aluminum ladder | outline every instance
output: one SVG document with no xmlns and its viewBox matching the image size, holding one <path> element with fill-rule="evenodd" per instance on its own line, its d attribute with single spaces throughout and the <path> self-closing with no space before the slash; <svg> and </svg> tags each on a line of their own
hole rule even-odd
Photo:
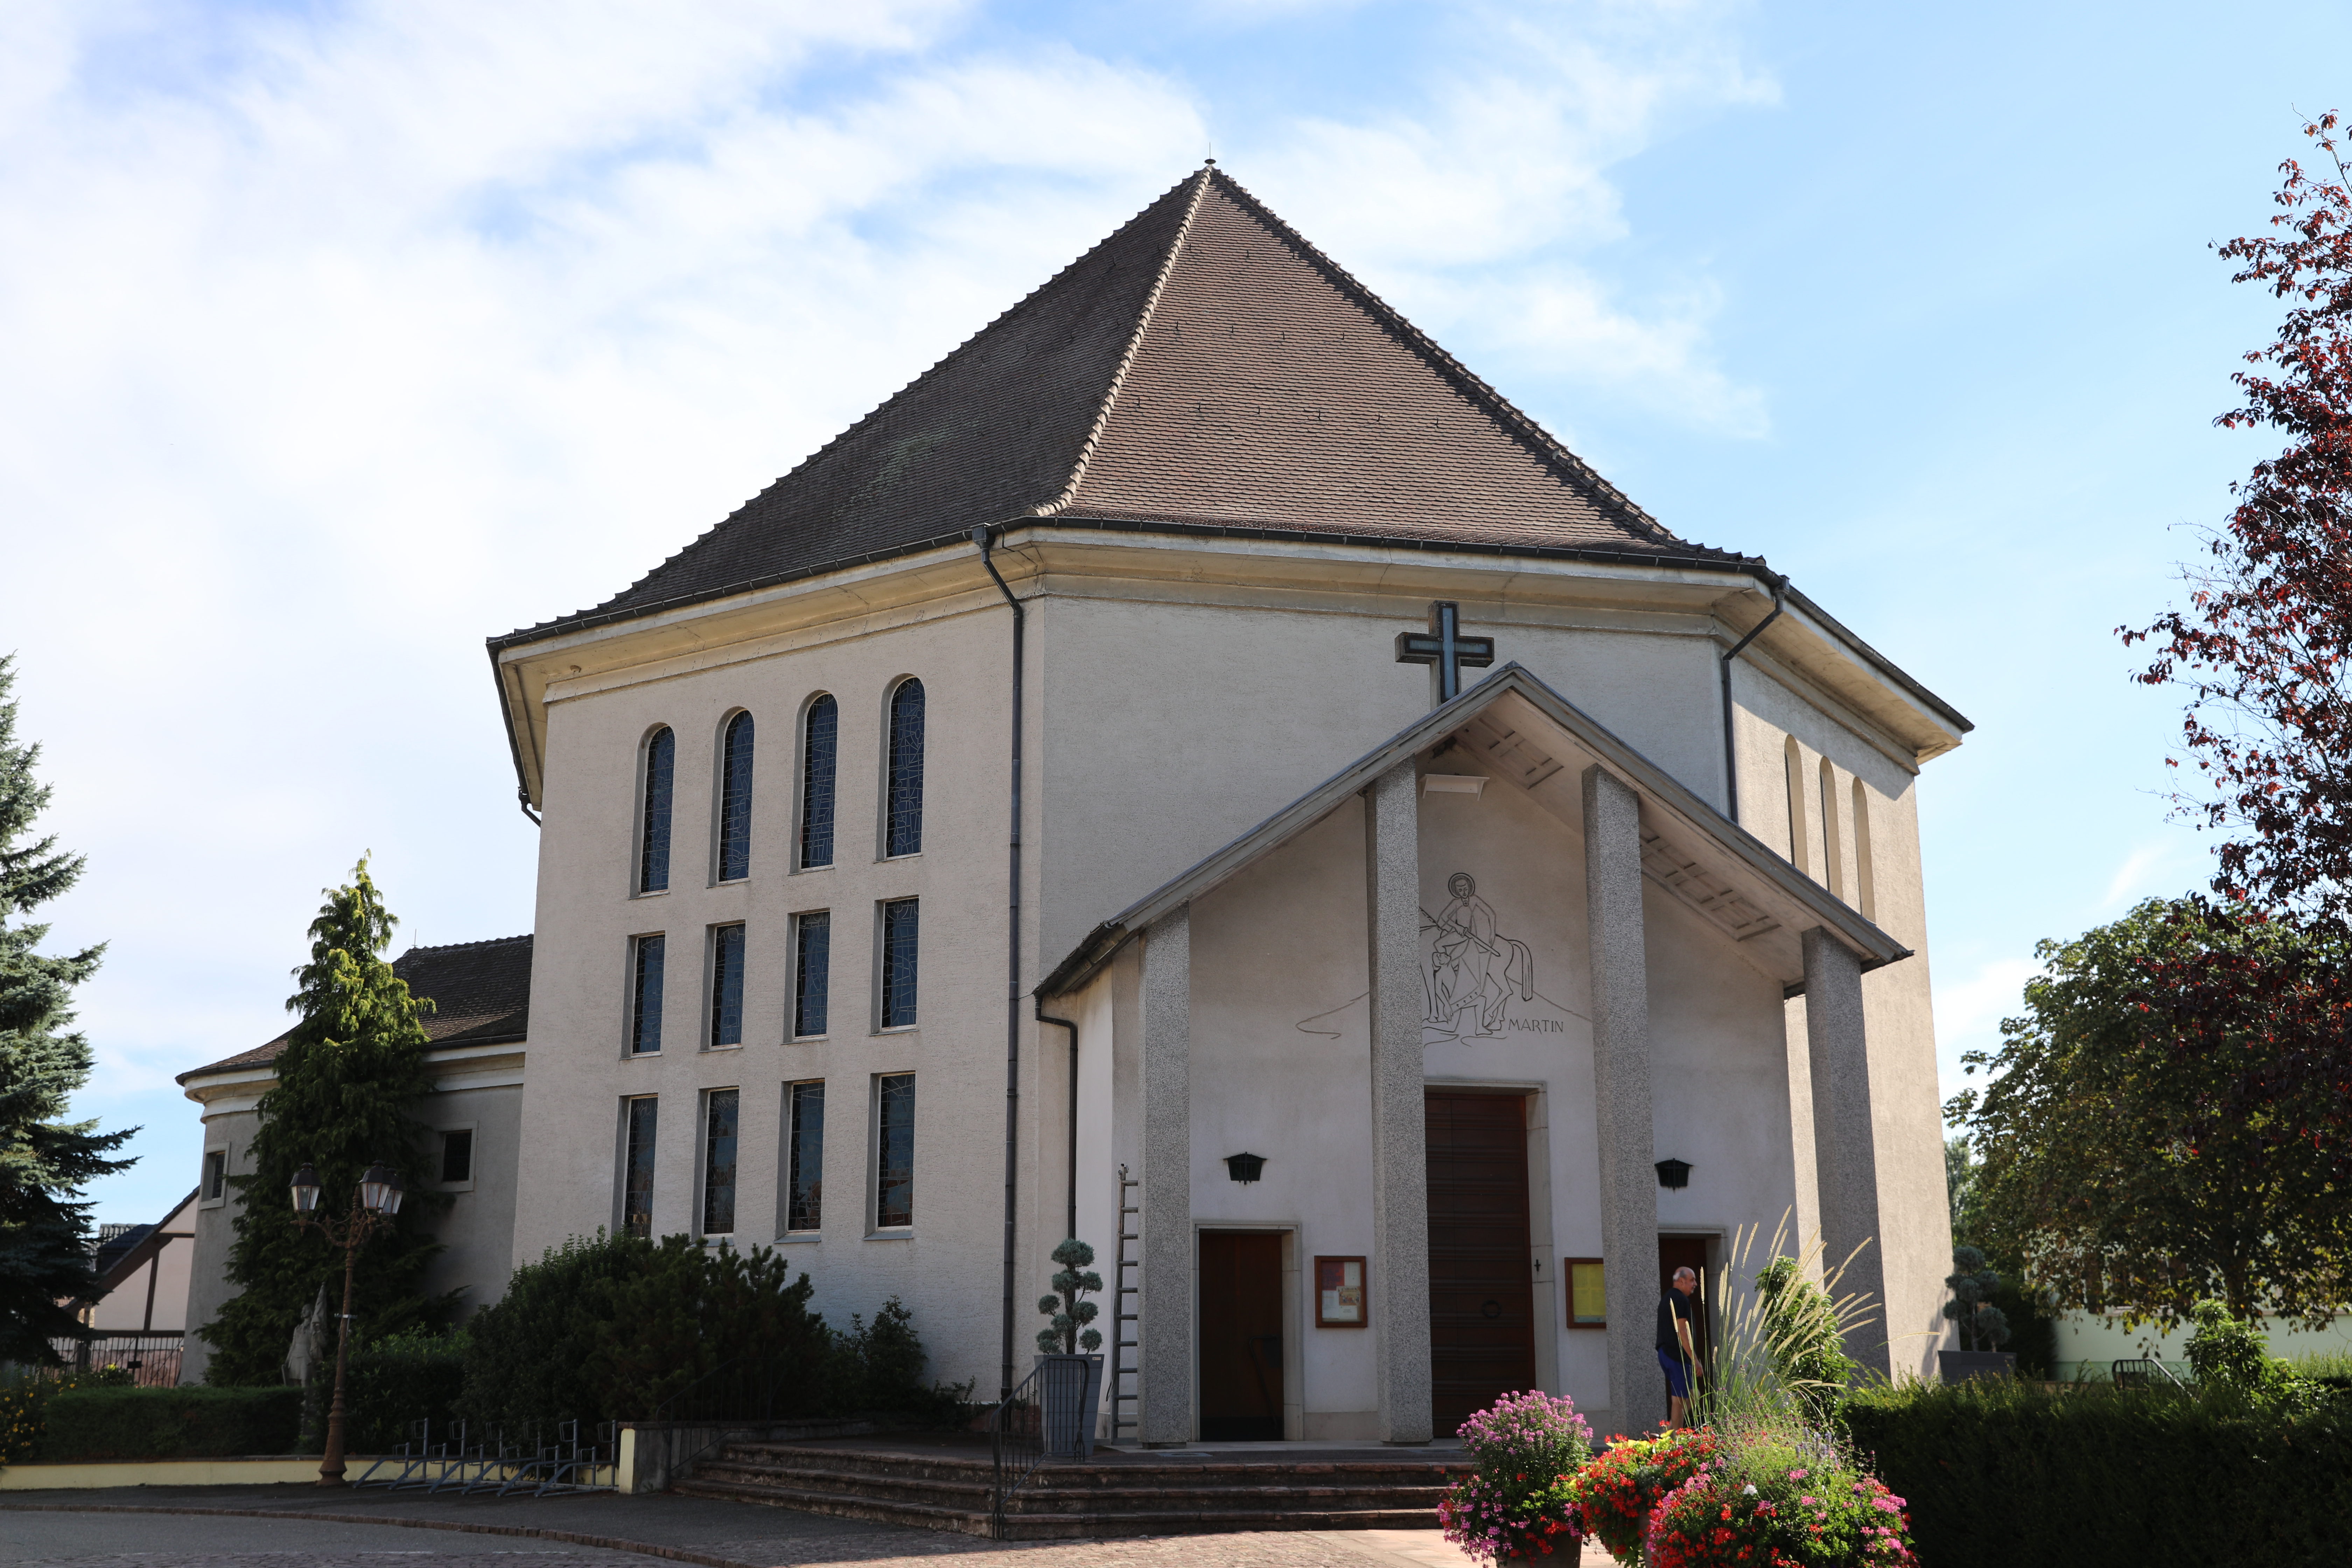
<svg viewBox="0 0 2352 1568">
<path fill-rule="evenodd" d="M 1133 1405 L 1139 1400 L 1139 1369 L 1126 1353 L 1139 1349 L 1138 1340 L 1128 1337 L 1129 1325 L 1139 1322 L 1139 1313 L 1128 1309 L 1140 1288 L 1129 1282 L 1129 1270 L 1139 1270 L 1139 1259 L 1129 1256 L 1129 1245 L 1139 1240 L 1139 1234 L 1129 1230 L 1129 1216 L 1139 1215 L 1139 1206 L 1127 1203 L 1131 1190 L 1139 1187 L 1139 1181 L 1129 1177 L 1127 1164 L 1118 1165 L 1118 1236 L 1115 1265 L 1112 1355 L 1109 1373 L 1111 1394 L 1111 1441 L 1117 1441 L 1122 1429 L 1140 1429 L 1137 1416 L 1122 1412 L 1122 1405 Z M 1123 1380 L 1136 1377 L 1139 1388 L 1129 1388 Z"/>
</svg>

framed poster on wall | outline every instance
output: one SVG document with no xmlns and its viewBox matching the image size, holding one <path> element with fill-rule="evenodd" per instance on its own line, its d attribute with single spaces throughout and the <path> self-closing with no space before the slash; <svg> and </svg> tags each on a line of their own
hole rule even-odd
<svg viewBox="0 0 2352 1568">
<path fill-rule="evenodd" d="M 1602 1259 L 1588 1258 L 1563 1258 L 1563 1272 L 1567 1288 L 1567 1326 L 1572 1329 L 1606 1329 L 1605 1280 Z"/>
<path fill-rule="evenodd" d="M 1359 1328 L 1368 1324 L 1368 1296 L 1366 1287 L 1365 1257 L 1318 1257 L 1314 1259 L 1316 1293 L 1316 1326 Z"/>
</svg>

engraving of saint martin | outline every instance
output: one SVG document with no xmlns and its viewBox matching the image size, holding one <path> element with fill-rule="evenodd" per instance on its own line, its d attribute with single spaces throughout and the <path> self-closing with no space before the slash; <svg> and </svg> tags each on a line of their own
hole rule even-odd
<svg viewBox="0 0 2352 1568">
<path fill-rule="evenodd" d="M 1523 1003 L 1536 998 L 1534 956 L 1526 943 L 1500 933 L 1494 907 L 1477 895 L 1475 878 L 1458 870 L 1447 881 L 1451 900 L 1435 917 L 1421 910 L 1421 929 L 1429 944 L 1423 971 L 1425 991 L 1425 1020 L 1431 1038 L 1492 1038 L 1502 1035 L 1507 1020 L 1507 1004 L 1515 988 Z"/>
</svg>

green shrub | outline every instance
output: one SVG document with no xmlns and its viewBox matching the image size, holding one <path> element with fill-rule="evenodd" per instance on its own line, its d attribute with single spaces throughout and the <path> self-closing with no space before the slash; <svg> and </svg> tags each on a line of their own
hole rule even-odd
<svg viewBox="0 0 2352 1568">
<path fill-rule="evenodd" d="M 68 1387 L 47 1400 L 46 1426 L 36 1458 L 44 1462 L 187 1458 L 289 1453 L 296 1450 L 304 1390 L 294 1386 L 231 1388 L 204 1387 L 146 1388 L 119 1387 Z"/>
<path fill-rule="evenodd" d="M 2149 1563 L 2258 1564 L 2270 1568 L 2352 1561 L 2352 1399 L 2277 1400 L 2221 1384 L 2187 1392 L 2096 1385 L 2055 1391 L 1999 1378 L 1944 1386 L 1916 1384 L 1864 1391 L 1840 1408 L 1846 1434 L 1893 1490 L 1907 1500 L 1920 1557 L 1927 1563 L 1998 1562 L 2008 1568 L 2142 1568 Z"/>
<path fill-rule="evenodd" d="M 935 1390 L 924 1382 L 925 1357 L 909 1313 L 894 1299 L 868 1324 L 855 1317 L 849 1332 L 836 1335 L 808 1305 L 814 1288 L 770 1248 L 706 1247 L 694 1238 L 677 1235 L 660 1242 L 600 1234 L 572 1240 L 517 1270 L 505 1295 L 467 1324 L 460 1412 L 482 1436 L 497 1428 L 517 1436 L 553 1421 L 654 1420 L 671 1398 L 722 1367 L 724 1378 L 775 1387 L 779 1416 L 817 1417 L 873 1411 L 920 1422 L 953 1419 L 964 1390 Z"/>
<path fill-rule="evenodd" d="M 460 1401 L 467 1342 L 465 1333 L 437 1334 L 415 1330 L 352 1348 L 346 1370 L 346 1453 L 392 1453 L 409 1438 L 412 1424 L 429 1418 L 436 1443 L 447 1427 Z M 322 1449 L 332 1395 L 333 1362 L 322 1360 L 308 1387 L 303 1430 L 305 1449 Z"/>
</svg>

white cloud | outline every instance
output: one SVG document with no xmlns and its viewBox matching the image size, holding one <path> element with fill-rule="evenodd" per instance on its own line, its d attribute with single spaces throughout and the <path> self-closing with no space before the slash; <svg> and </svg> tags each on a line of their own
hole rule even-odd
<svg viewBox="0 0 2352 1568">
<path fill-rule="evenodd" d="M 19 649 L 24 721 L 58 792 L 47 826 L 92 857 L 89 879 L 58 910 L 58 942 L 111 941 L 82 1009 L 103 1067 L 81 1109 L 194 1131 L 169 1074 L 270 1037 L 320 888 L 368 847 L 410 937 L 455 942 L 528 929 L 537 841 L 518 813 L 479 639 L 614 594 L 1045 279 L 1191 167 L 1213 105 L 1213 61 L 1147 68 L 1052 44 L 964 46 L 966 10 L 947 1 L 428 4 L 209 10 L 26 2 L 0 15 L 0 525 L 11 584 L 0 647 Z M 1674 119 L 1770 97 L 1737 62 L 1715 8 L 1607 6 L 1459 14 L 1448 49 L 1407 74 L 1412 91 L 1243 119 L 1227 162 L 1305 231 L 1471 355 L 1502 347 L 1617 384 L 1729 431 L 1754 428 L 1761 414 L 1707 355 L 1708 296 L 1621 300 L 1577 261 L 1625 231 L 1610 169 Z"/>
<path fill-rule="evenodd" d="M 1937 979 L 1933 991 L 1940 1084 L 1946 1096 L 1972 1084 L 1981 1087 L 1988 1080 L 1980 1071 L 1971 1079 L 1964 1075 L 1959 1058 L 1968 1051 L 1998 1049 L 2000 1022 L 2023 1012 L 2023 984 L 2042 971 L 2042 965 L 2030 959 L 1999 958 L 1981 963 L 1955 980 Z"/>
</svg>

